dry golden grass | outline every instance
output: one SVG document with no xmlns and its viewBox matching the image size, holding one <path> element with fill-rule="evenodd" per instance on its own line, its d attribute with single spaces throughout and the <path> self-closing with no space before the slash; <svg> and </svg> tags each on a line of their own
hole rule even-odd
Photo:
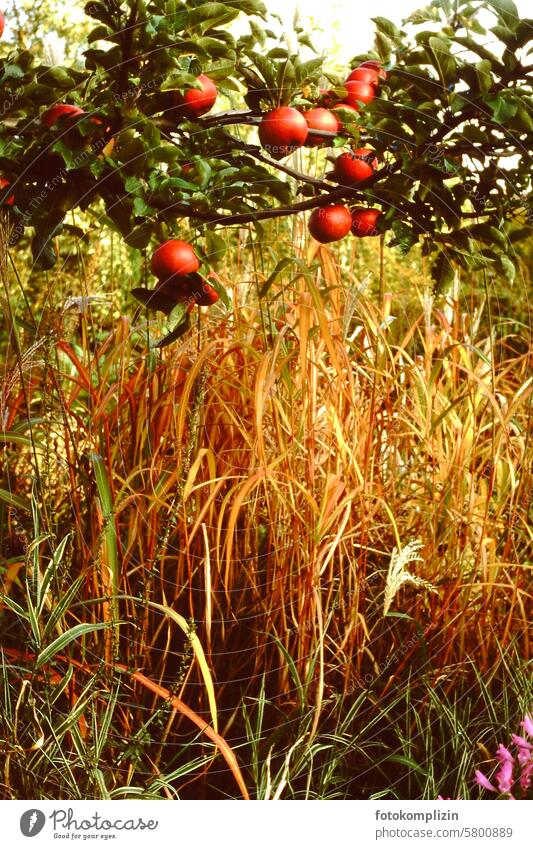
<svg viewBox="0 0 533 849">
<path fill-rule="evenodd" d="M 304 701 L 315 710 L 311 736 L 316 732 L 325 700 L 335 691 L 353 695 L 374 678 L 384 691 L 423 661 L 452 684 L 469 656 L 483 672 L 501 649 L 517 644 L 524 659 L 530 657 L 532 540 L 531 340 L 524 339 L 520 354 L 507 338 L 489 339 L 480 309 L 465 308 L 459 287 L 434 304 L 421 278 L 412 320 L 402 314 L 402 294 L 385 291 L 383 281 L 377 298 L 360 286 L 352 258 L 340 268 L 331 250 L 295 240 L 295 254 L 304 264 L 282 272 L 271 287 L 266 305 L 233 280 L 242 279 L 240 262 L 223 281 L 233 295 L 234 311 L 203 313 L 194 332 L 159 354 L 146 350 L 146 318 L 120 316 L 104 339 L 87 311 L 75 319 L 56 313 L 21 365 L 13 350 L 4 373 L 1 416 L 6 436 L 31 432 L 33 443 L 19 443 L 9 459 L 3 488 L 24 501 L 9 506 L 4 597 L 20 600 L 33 530 L 30 511 L 32 463 L 37 460 L 36 496 L 44 538 L 35 549 L 42 561 L 66 534 L 71 534 L 53 591 L 60 597 L 81 576 L 76 603 L 56 622 L 58 633 L 83 622 L 116 624 L 100 641 L 107 665 L 116 661 L 138 672 L 130 707 L 124 709 L 124 728 L 137 726 L 134 703 L 155 709 L 141 676 L 148 676 L 153 693 L 169 692 L 229 734 L 245 695 L 255 696 L 265 672 L 270 692 L 287 711 Z M 410 567 L 418 586 L 405 582 L 387 600 L 388 616 L 383 617 L 387 574 L 394 549 L 403 550 L 410 540 L 420 540 L 420 559 Z M 79 651 L 85 670 L 98 667 L 99 643 Z M 181 714 L 174 710 L 163 732 L 166 741 Z M 295 671 L 306 684 L 305 692 L 294 687 Z M 258 288 L 269 276 L 254 268 Z M 182 634 L 186 621 L 194 628 L 194 638 Z M 160 332 L 156 320 L 150 328 L 152 341 Z M 164 607 L 179 614 L 179 628 Z"/>
</svg>

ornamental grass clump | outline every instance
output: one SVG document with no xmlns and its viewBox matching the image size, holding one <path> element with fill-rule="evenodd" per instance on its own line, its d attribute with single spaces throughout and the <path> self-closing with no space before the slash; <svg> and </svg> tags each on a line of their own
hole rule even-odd
<svg viewBox="0 0 533 849">
<path fill-rule="evenodd" d="M 533 774 L 533 743 L 525 737 L 533 738 L 533 719 L 527 714 L 521 724 L 526 736 L 512 734 L 511 739 L 515 750 L 514 755 L 510 749 L 500 744 L 497 749 L 496 756 L 499 766 L 494 778 L 495 786 L 479 769 L 475 773 L 477 784 L 482 788 L 510 799 L 531 797 L 530 792 Z"/>
</svg>

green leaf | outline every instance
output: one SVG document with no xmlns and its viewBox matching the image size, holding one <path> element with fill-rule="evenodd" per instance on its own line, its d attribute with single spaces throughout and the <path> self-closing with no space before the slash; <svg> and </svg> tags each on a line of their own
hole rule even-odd
<svg viewBox="0 0 533 849">
<path fill-rule="evenodd" d="M 91 2 L 87 3 L 84 10 L 86 15 L 102 22 L 108 25 L 112 30 L 114 27 L 114 22 L 112 17 L 107 10 L 104 4 L 99 2 L 94 2 L 91 0 Z"/>
<path fill-rule="evenodd" d="M 210 27 L 220 26 L 222 24 L 227 24 L 237 17 L 239 10 L 231 8 L 225 4 L 214 2 L 201 3 L 194 9 L 188 12 L 187 17 L 186 28 L 191 29 L 196 27 L 202 23 L 209 22 Z"/>
<path fill-rule="evenodd" d="M 105 629 L 111 627 L 111 623 L 81 623 L 73 627 L 57 638 L 38 655 L 35 662 L 35 671 L 48 663 L 69 644 L 80 637 L 91 632 Z"/>
<path fill-rule="evenodd" d="M 55 266 L 57 259 L 52 238 L 48 233 L 43 233 L 37 232 L 32 241 L 31 249 L 34 262 L 34 267 L 41 270 L 49 270 Z"/>
<path fill-rule="evenodd" d="M 40 84 L 41 84 L 65 90 L 71 89 L 74 84 L 74 80 L 66 70 L 60 67 L 51 67 L 46 69 L 36 68 Z"/>
<path fill-rule="evenodd" d="M 396 40 L 401 38 L 401 33 L 392 21 L 383 17 L 376 16 L 371 19 L 374 23 L 378 32 L 383 34 L 391 39 Z"/>
<path fill-rule="evenodd" d="M 110 34 L 110 31 L 108 27 L 104 25 L 100 25 L 93 29 L 89 34 L 87 39 L 88 43 L 92 43 L 99 40 L 103 40 L 107 39 Z"/>
<path fill-rule="evenodd" d="M 186 333 L 190 326 L 190 315 L 187 311 L 181 319 L 172 332 L 167 335 L 157 342 L 151 347 L 158 348 L 166 347 Z"/>
<path fill-rule="evenodd" d="M 391 56 L 391 44 L 388 38 L 383 33 L 379 32 L 376 32 L 374 41 L 375 49 L 382 63 L 388 63 Z"/>
<path fill-rule="evenodd" d="M 515 116 L 518 110 L 519 104 L 512 95 L 500 94 L 495 96 L 486 97 L 484 101 L 490 108 L 493 114 L 493 119 L 498 123 L 504 124 L 511 118 Z"/>
<path fill-rule="evenodd" d="M 227 248 L 226 240 L 221 236 L 211 230 L 207 230 L 205 234 L 206 240 L 206 252 L 209 262 L 216 263 L 220 261 L 225 255 Z"/>
<path fill-rule="evenodd" d="M 29 502 L 25 499 L 6 490 L 0 488 L 0 500 L 5 502 L 15 509 L 19 509 L 25 512 L 31 512 L 31 506 Z"/>
<path fill-rule="evenodd" d="M 450 45 L 446 40 L 437 36 L 431 36 L 428 41 L 429 51 L 433 60 L 433 64 L 437 71 L 441 82 L 446 86 L 451 82 L 455 81 L 456 74 L 455 73 L 456 68 L 455 61 L 450 52 Z"/>
<path fill-rule="evenodd" d="M 510 283 L 514 282 L 516 274 L 516 268 L 512 261 L 504 254 L 502 254 L 497 258 L 496 266 L 501 273 Z"/>
<path fill-rule="evenodd" d="M 515 31 L 521 19 L 516 6 L 512 0 L 487 0 L 486 5 L 492 8 L 506 27 L 513 31 Z"/>
<path fill-rule="evenodd" d="M 114 515 L 112 495 L 106 466 L 102 456 L 91 452 L 89 456 L 94 468 L 98 494 L 100 501 L 104 524 L 103 533 L 106 550 L 106 564 L 110 572 L 112 589 L 114 594 L 118 593 L 119 576 L 118 563 L 117 534 Z"/>
<path fill-rule="evenodd" d="M 475 64 L 475 71 L 478 87 L 480 92 L 487 93 L 491 88 L 493 83 L 492 70 L 492 65 L 488 60 L 484 59 Z"/>
<path fill-rule="evenodd" d="M 438 293 L 453 280 L 453 267 L 447 255 L 442 250 L 438 255 L 431 269 L 431 276 L 435 283 L 434 292 Z"/>
<path fill-rule="evenodd" d="M 161 311 L 168 316 L 176 306 L 176 301 L 174 297 L 158 290 L 154 289 L 149 289 L 142 287 L 138 287 L 131 290 L 130 294 L 138 301 L 148 308 L 157 311 Z"/>
<path fill-rule="evenodd" d="M 278 262 L 273 271 L 268 278 L 263 284 L 259 292 L 259 298 L 265 297 L 272 285 L 280 274 L 287 268 L 295 264 L 300 265 L 300 261 L 294 257 L 284 257 Z"/>
</svg>

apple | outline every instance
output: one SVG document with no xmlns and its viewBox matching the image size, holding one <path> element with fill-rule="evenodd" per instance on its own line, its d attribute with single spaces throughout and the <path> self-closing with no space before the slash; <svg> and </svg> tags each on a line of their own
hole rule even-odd
<svg viewBox="0 0 533 849">
<path fill-rule="evenodd" d="M 196 78 L 196 82 L 200 83 L 201 89 L 194 88 L 188 89 L 183 95 L 178 91 L 170 92 L 172 106 L 180 117 L 183 116 L 192 120 L 209 112 L 215 103 L 218 94 L 217 89 L 213 81 L 207 75 L 201 74 Z"/>
<path fill-rule="evenodd" d="M 10 181 L 2 177 L 0 180 L 0 190 L 5 188 L 10 185 Z M 4 202 L 4 204 L 12 206 L 15 200 L 14 195 L 10 195 Z M 1 18 L 0 21 L 1 24 Z"/>
<path fill-rule="evenodd" d="M 275 159 L 280 159 L 292 153 L 294 149 L 301 146 L 305 143 L 308 133 L 307 121 L 301 112 L 291 107 L 284 106 L 274 109 L 263 117 L 259 126 L 259 137 L 262 147 Z"/>
<path fill-rule="evenodd" d="M 351 230 L 354 236 L 360 237 L 375 236 L 379 235 L 376 225 L 377 221 L 382 214 L 379 209 L 359 207 L 352 209 L 352 225 Z"/>
<path fill-rule="evenodd" d="M 335 160 L 334 169 L 335 177 L 340 184 L 347 185 L 365 180 L 373 174 L 378 165 L 378 161 L 376 158 L 370 159 L 373 155 L 373 151 L 367 148 L 364 148 L 344 153 Z"/>
<path fill-rule="evenodd" d="M 357 67 L 362 68 L 370 68 L 376 71 L 380 79 L 384 80 L 387 79 L 387 72 L 383 68 L 380 62 L 376 60 L 366 60 Z"/>
<path fill-rule="evenodd" d="M 346 102 L 357 109 L 360 109 L 360 103 L 367 104 L 371 102 L 375 97 L 375 90 L 373 86 L 359 80 L 349 80 L 344 84 L 347 91 Z"/>
<path fill-rule="evenodd" d="M 219 300 L 219 296 L 215 288 L 205 281 L 197 273 L 190 273 L 186 275 L 175 275 L 166 279 L 159 281 L 154 290 L 159 292 L 176 303 L 187 303 L 191 309 L 195 303 L 200 306 L 211 306 Z"/>
<path fill-rule="evenodd" d="M 219 300 L 219 296 L 214 287 L 204 281 L 200 289 L 193 292 L 193 296 L 198 306 L 211 306 Z"/>
<path fill-rule="evenodd" d="M 172 239 L 166 241 L 157 248 L 152 255 L 151 260 L 151 270 L 154 275 L 163 280 L 176 276 L 182 276 L 197 271 L 199 267 L 199 262 L 191 245 L 187 242 L 176 239 Z"/>
<path fill-rule="evenodd" d="M 346 206 L 339 204 L 315 208 L 309 218 L 309 230 L 312 236 L 318 241 L 322 243 L 327 243 L 340 240 L 349 232 L 352 226 L 352 216 L 349 209 Z"/>
<path fill-rule="evenodd" d="M 2 36 L 4 31 L 5 25 L 5 17 L 4 13 L 0 10 L 0 37 Z"/>
<path fill-rule="evenodd" d="M 156 285 L 155 290 L 168 297 L 173 299 L 176 303 L 181 302 L 185 302 L 190 299 L 191 295 L 192 282 L 187 276 L 176 274 L 164 279 L 160 279 Z"/>
<path fill-rule="evenodd" d="M 373 86 L 379 86 L 380 82 L 380 76 L 377 70 L 372 67 L 362 67 L 360 66 L 352 71 L 348 78 L 348 81 L 360 81 Z"/>
<path fill-rule="evenodd" d="M 84 110 L 77 106 L 64 103 L 59 103 L 47 109 L 41 116 L 41 122 L 48 127 L 52 127 L 59 120 L 66 117 L 80 116 L 84 114 Z"/>
<path fill-rule="evenodd" d="M 317 146 L 323 144 L 331 143 L 333 141 L 325 137 L 317 136 L 310 131 L 315 130 L 325 131 L 336 134 L 342 125 L 336 116 L 330 111 L 324 108 L 318 107 L 303 113 L 309 130 L 305 144 L 306 146 L 311 147 Z"/>
</svg>

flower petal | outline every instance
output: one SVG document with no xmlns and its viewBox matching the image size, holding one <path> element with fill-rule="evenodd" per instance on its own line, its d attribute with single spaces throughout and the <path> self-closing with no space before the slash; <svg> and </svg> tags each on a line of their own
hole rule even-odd
<svg viewBox="0 0 533 849">
<path fill-rule="evenodd" d="M 476 770 L 475 775 L 476 781 L 480 787 L 481 787 L 492 792 L 496 792 L 496 789 L 490 782 L 486 777 L 480 770 Z"/>
</svg>

